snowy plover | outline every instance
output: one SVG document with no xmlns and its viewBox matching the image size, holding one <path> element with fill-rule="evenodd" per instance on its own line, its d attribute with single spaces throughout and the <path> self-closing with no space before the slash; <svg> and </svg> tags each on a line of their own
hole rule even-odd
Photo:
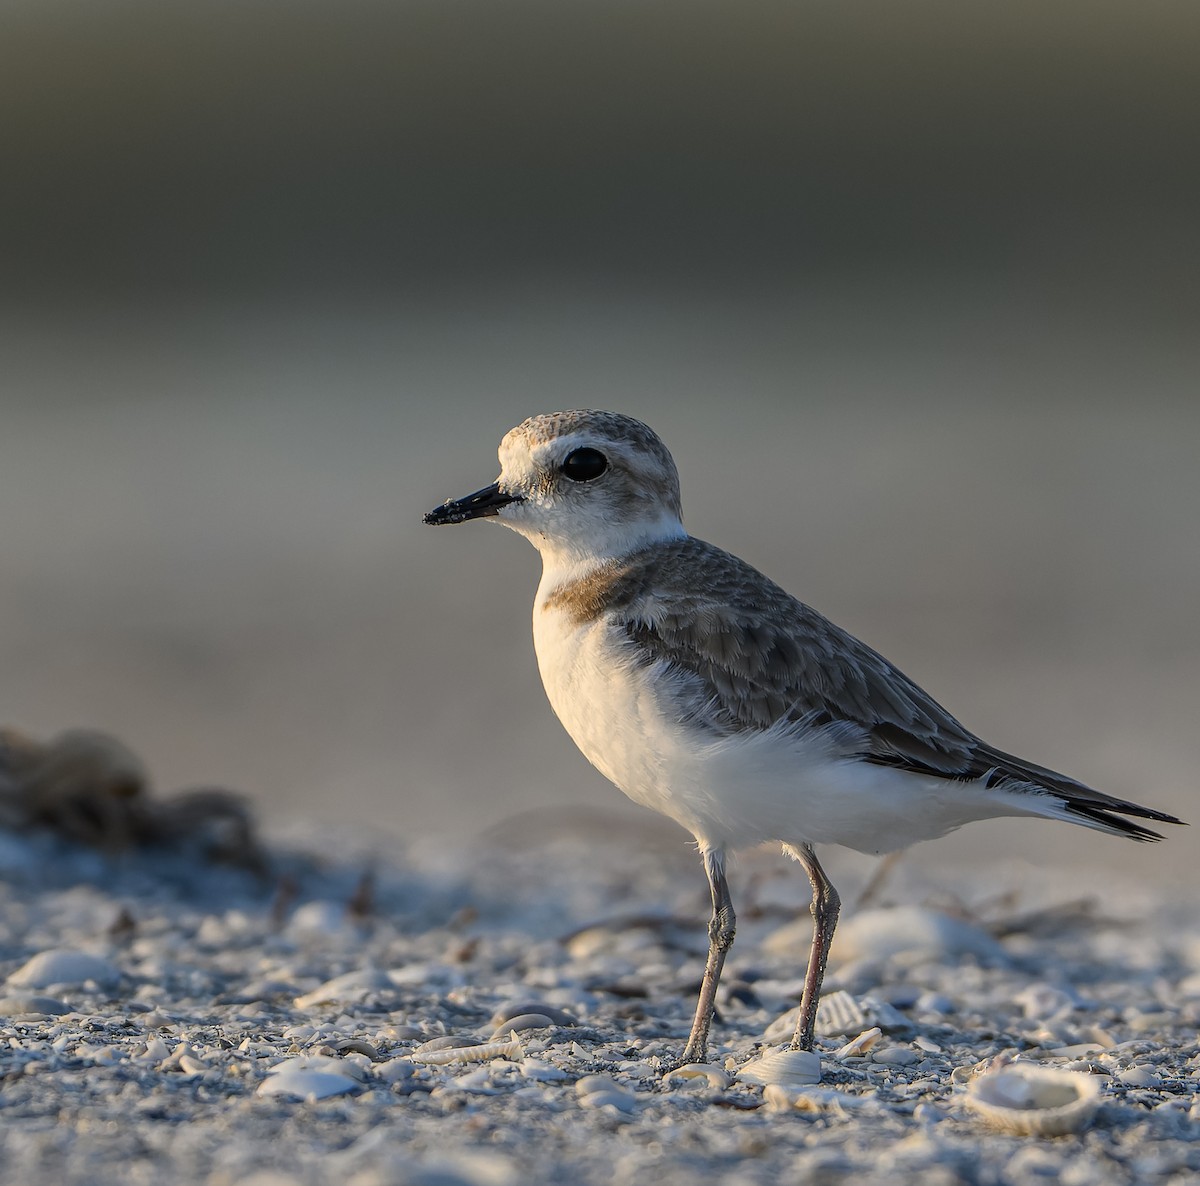
<svg viewBox="0 0 1200 1186">
<path fill-rule="evenodd" d="M 973 734 L 888 661 L 730 553 L 689 536 L 682 525 L 678 476 L 671 454 L 648 426 L 621 414 L 584 410 L 534 416 L 506 434 L 499 448 L 501 475 L 494 484 L 425 515 L 435 525 L 490 517 L 527 537 L 542 554 L 543 574 L 535 600 L 533 632 L 539 667 L 551 705 L 584 756 L 632 800 L 675 819 L 695 836 L 713 896 L 709 955 L 684 1061 L 704 1061 L 719 979 L 736 921 L 724 869 L 731 848 L 775 840 L 803 866 L 811 882 L 814 931 L 793 1049 L 811 1049 L 820 990 L 840 903 L 813 850 L 826 842 L 877 855 L 942 835 L 972 820 L 1017 814 L 1063 820 L 1139 841 L 1162 837 L 1123 815 L 1180 824 L 1168 814 L 1105 795 L 1060 774 L 992 748 Z"/>
</svg>

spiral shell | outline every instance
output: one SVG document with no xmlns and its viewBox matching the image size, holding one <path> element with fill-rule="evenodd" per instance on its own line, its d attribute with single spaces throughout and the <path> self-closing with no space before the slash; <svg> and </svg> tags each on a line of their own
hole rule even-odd
<svg viewBox="0 0 1200 1186">
<path fill-rule="evenodd" d="M 495 1058 L 505 1058 L 517 1061 L 524 1057 L 524 1049 L 517 1034 L 513 1032 L 507 1040 L 497 1040 L 465 1046 L 436 1049 L 428 1049 L 434 1043 L 429 1043 L 410 1052 L 407 1057 L 413 1062 L 431 1065 L 447 1065 L 458 1062 L 485 1061 Z"/>
<path fill-rule="evenodd" d="M 1001 1131 L 1022 1135 L 1053 1136 L 1080 1131 L 1089 1124 L 1100 1102 L 1100 1085 L 1096 1077 L 1086 1073 L 1019 1063 L 1013 1063 L 982 1073 L 970 1083 L 966 1097 L 968 1106 L 988 1125 Z"/>
</svg>

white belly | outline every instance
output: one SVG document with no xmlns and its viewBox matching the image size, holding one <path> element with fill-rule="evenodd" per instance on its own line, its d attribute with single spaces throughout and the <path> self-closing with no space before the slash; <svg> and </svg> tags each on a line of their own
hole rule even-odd
<svg viewBox="0 0 1200 1186">
<path fill-rule="evenodd" d="M 691 832 L 704 847 L 738 847 L 764 842 L 840 844 L 867 853 L 883 853 L 944 834 L 972 820 L 1007 814 L 1043 814 L 1010 795 L 987 791 L 977 784 L 922 777 L 854 759 L 820 733 L 801 734 L 789 727 L 718 738 L 671 718 L 673 700 L 662 692 L 666 668 L 634 664 L 633 653 L 603 618 L 577 625 L 566 613 L 534 607 L 534 642 L 544 686 L 555 713 L 586 758 L 633 801 L 674 819 Z"/>
</svg>

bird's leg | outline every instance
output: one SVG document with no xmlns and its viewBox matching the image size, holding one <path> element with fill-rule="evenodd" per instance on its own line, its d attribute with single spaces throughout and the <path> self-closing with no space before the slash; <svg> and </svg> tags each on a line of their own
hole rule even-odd
<svg viewBox="0 0 1200 1186">
<path fill-rule="evenodd" d="M 724 871 L 724 851 L 705 849 L 703 855 L 705 870 L 709 881 L 713 906 L 713 912 L 709 927 L 710 946 L 693 1025 L 683 1056 L 683 1063 L 706 1061 L 709 1032 L 715 1008 L 715 999 L 726 954 L 734 941 L 736 918 Z"/>
<path fill-rule="evenodd" d="M 803 990 L 798 1023 L 790 1049 L 811 1051 L 813 1047 L 816 1016 L 830 947 L 840 912 L 840 896 L 826 876 L 810 845 L 789 846 L 789 850 L 803 866 L 809 878 L 813 893 L 810 909 L 814 926 L 810 955 Z"/>
</svg>

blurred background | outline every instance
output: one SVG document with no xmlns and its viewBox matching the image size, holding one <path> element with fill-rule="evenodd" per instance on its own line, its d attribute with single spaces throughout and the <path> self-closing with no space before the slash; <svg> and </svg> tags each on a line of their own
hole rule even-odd
<svg viewBox="0 0 1200 1186">
<path fill-rule="evenodd" d="M 300 817 L 373 826 L 384 836 L 471 835 L 522 812 L 534 823 L 586 805 L 640 836 L 654 827 L 581 760 L 550 714 L 536 672 L 528 626 L 538 558 L 521 539 L 483 524 L 431 532 L 421 512 L 492 481 L 502 432 L 532 413 L 574 406 L 612 407 L 651 422 L 679 461 L 689 528 L 743 556 L 882 651 L 993 743 L 1195 821 L 1200 511 L 1200 174 L 1200 9 L 1182 3 L 857 4 L 482 0 L 119 3 L 114 0 L 12 0 L 0 26 L 0 719 L 43 736 L 80 723 L 114 731 L 147 758 L 161 789 L 216 782 L 252 793 L 270 826 Z M 1195 876 L 1195 828 L 1152 850 L 1057 826 L 1000 821 L 974 826 L 921 856 L 949 867 L 1005 853 L 1161 878 Z"/>
</svg>

